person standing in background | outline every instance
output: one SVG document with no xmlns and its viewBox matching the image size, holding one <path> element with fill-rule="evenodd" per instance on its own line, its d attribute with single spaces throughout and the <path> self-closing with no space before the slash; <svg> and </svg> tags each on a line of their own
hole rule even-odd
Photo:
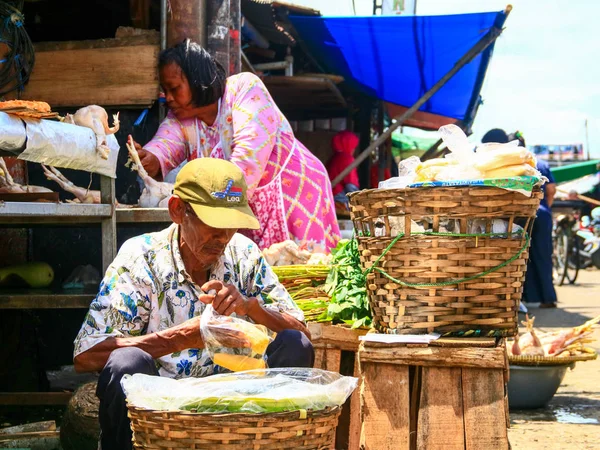
<svg viewBox="0 0 600 450">
<path fill-rule="evenodd" d="M 326 167 L 330 180 L 334 180 L 347 167 L 355 161 L 354 153 L 359 143 L 359 139 L 357 135 L 348 130 L 344 130 L 337 133 L 332 139 L 331 146 L 334 153 L 326 164 Z M 359 190 L 359 179 L 357 170 L 356 168 L 349 172 L 343 180 L 335 186 L 333 186 L 333 192 L 336 209 L 339 208 L 345 211 L 348 210 L 348 201 L 347 194 Z"/>
<path fill-rule="evenodd" d="M 556 191 L 556 185 L 548 164 L 538 158 L 536 164 L 539 172 L 549 180 L 542 187 L 544 196 L 540 204 L 531 234 L 531 242 L 529 252 L 529 258 L 523 293 L 523 300 L 528 303 L 540 303 L 540 308 L 555 308 L 557 304 L 557 297 L 553 282 L 552 258 L 553 248 L 552 235 L 553 219 L 551 209 Z M 509 136 L 502 129 L 492 129 L 486 133 L 482 139 L 482 143 L 494 142 L 501 143 L 507 143 L 514 140 L 518 140 L 521 146 L 526 147 L 525 141 L 521 132 L 517 131 Z"/>
<path fill-rule="evenodd" d="M 524 298 L 527 303 L 540 302 L 540 308 L 555 308 L 557 304 L 557 297 L 552 278 L 552 258 L 553 248 L 552 235 L 553 219 L 551 209 L 556 192 L 556 184 L 548 164 L 537 157 L 536 166 L 537 170 L 549 180 L 542 187 L 544 195 L 541 201 L 533 227 L 532 231 L 529 263 L 524 288 Z M 526 147 L 523 135 L 519 130 L 509 136 L 509 141 L 518 140 L 521 146 Z"/>
</svg>

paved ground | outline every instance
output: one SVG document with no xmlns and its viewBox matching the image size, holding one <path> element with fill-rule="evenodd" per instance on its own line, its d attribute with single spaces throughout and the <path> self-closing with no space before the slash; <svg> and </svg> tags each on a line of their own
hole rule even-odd
<svg viewBox="0 0 600 450">
<path fill-rule="evenodd" d="M 509 436 L 513 450 L 557 450 L 570 449 L 577 450 L 600 449 L 600 359 L 592 361 L 578 362 L 573 370 L 568 370 L 562 383 L 548 407 L 542 409 L 525 411 L 510 411 L 511 425 Z M 575 285 L 558 287 L 559 308 L 555 309 L 530 308 L 530 315 L 536 316 L 535 325 L 544 331 L 580 325 L 591 318 L 600 315 L 600 271 L 582 271 Z M 598 340 L 590 345 L 600 353 L 600 327 L 596 327 L 594 335 Z"/>
</svg>

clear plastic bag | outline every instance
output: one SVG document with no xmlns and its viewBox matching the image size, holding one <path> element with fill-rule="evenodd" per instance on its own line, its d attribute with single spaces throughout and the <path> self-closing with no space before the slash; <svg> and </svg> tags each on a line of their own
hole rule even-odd
<svg viewBox="0 0 600 450">
<path fill-rule="evenodd" d="M 327 407 L 341 406 L 356 388 L 358 379 L 319 369 L 299 368 L 277 368 L 211 376 L 204 378 L 186 378 L 177 380 L 163 377 L 140 374 L 126 375 L 120 381 L 129 404 L 141 408 L 164 411 L 187 410 L 202 413 L 270 413 L 303 410 L 321 410 Z"/>
<path fill-rule="evenodd" d="M 235 317 L 221 315 L 216 312 L 211 304 L 208 304 L 202 314 L 200 324 L 200 330 L 206 350 L 215 364 L 233 372 L 257 369 L 263 369 L 267 367 L 266 354 L 267 347 L 272 340 L 268 333 L 267 328 L 261 325 L 257 325 Z"/>
</svg>

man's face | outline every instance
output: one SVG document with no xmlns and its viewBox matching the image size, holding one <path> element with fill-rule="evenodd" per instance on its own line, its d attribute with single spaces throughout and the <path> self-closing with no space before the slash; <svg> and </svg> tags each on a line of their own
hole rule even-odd
<svg viewBox="0 0 600 450">
<path fill-rule="evenodd" d="M 180 235 L 183 244 L 196 261 L 196 268 L 208 268 L 217 262 L 220 257 L 223 253 L 227 245 L 237 231 L 237 229 L 219 229 L 210 227 L 201 221 L 196 215 L 190 205 L 177 198 L 173 198 L 177 203 L 174 212 L 178 220 L 174 221 L 180 225 Z"/>
</svg>

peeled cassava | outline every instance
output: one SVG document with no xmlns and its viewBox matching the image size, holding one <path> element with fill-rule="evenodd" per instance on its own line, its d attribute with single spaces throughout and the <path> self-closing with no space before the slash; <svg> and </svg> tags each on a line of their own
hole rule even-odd
<svg viewBox="0 0 600 450">
<path fill-rule="evenodd" d="M 49 286 L 54 279 L 54 272 L 51 266 L 44 262 L 31 262 L 27 263 L 0 268 L 0 287 L 20 287 L 41 288 Z"/>
<path fill-rule="evenodd" d="M 225 353 L 215 353 L 213 357 L 213 362 L 218 365 L 234 372 L 250 370 L 261 369 L 267 368 L 264 359 L 258 359 L 243 355 L 237 355 Z"/>
<path fill-rule="evenodd" d="M 538 171 L 534 168 L 528 164 L 522 164 L 518 165 L 514 165 L 501 167 L 483 172 L 484 178 L 488 179 L 499 178 L 506 178 L 520 176 L 534 176 L 538 175 Z"/>
<path fill-rule="evenodd" d="M 522 147 L 511 147 L 493 151 L 476 154 L 473 164 L 474 168 L 482 172 L 487 172 L 501 167 L 527 164 L 534 168 L 536 165 L 535 156 L 529 151 Z"/>
</svg>

